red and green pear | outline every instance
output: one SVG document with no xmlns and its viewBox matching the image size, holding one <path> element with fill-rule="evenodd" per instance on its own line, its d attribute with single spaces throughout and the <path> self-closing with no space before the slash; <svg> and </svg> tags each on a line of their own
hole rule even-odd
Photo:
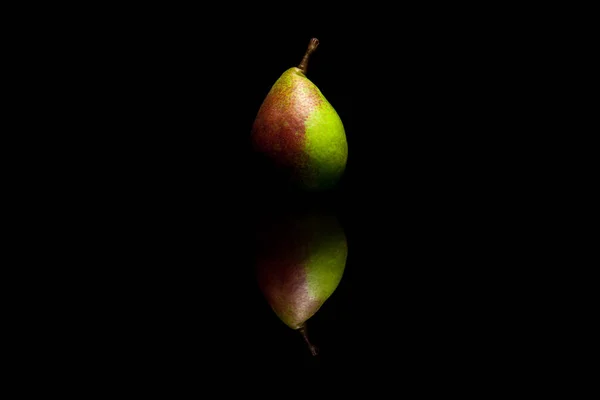
<svg viewBox="0 0 600 400">
<path fill-rule="evenodd" d="M 285 71 L 273 85 L 260 107 L 252 128 L 251 137 L 254 148 L 257 152 L 265 157 L 273 168 L 283 172 L 282 176 L 286 177 L 292 185 L 306 191 L 317 191 L 333 188 L 342 177 L 347 163 L 348 148 L 344 126 L 338 114 L 319 89 L 306 75 L 309 58 L 320 42 L 313 37 L 300 64 Z"/>
<path fill-rule="evenodd" d="M 342 278 L 345 268 L 348 250 L 346 237 L 343 229 L 336 217 L 330 214 L 311 212 L 284 216 L 264 225 L 259 235 L 259 247 L 257 263 L 257 271 L 258 285 L 269 305 L 280 320 L 286 325 L 302 334 L 312 353 L 316 355 L 316 349 L 310 342 L 306 334 L 306 322 L 316 313 L 335 291 Z"/>
</svg>

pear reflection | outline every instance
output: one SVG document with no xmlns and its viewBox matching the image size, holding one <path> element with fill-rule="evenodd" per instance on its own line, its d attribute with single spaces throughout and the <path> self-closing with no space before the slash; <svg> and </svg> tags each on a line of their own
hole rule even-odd
<svg viewBox="0 0 600 400">
<path fill-rule="evenodd" d="M 289 327 L 301 333 L 313 355 L 317 355 L 317 349 L 308 339 L 305 322 L 314 315 L 334 292 L 341 281 L 345 268 L 348 250 L 345 233 L 336 216 L 331 213 L 313 210 L 306 212 L 280 214 L 261 221 L 258 231 L 257 274 L 258 286 L 277 317 Z"/>
</svg>

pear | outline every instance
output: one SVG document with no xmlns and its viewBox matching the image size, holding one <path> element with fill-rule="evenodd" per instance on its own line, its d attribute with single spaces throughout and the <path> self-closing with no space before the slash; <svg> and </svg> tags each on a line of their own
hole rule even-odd
<svg viewBox="0 0 600 400">
<path fill-rule="evenodd" d="M 286 70 L 273 85 L 260 107 L 252 127 L 251 138 L 254 150 L 268 161 L 269 169 L 278 171 L 277 176 L 283 177 L 285 185 L 307 191 L 316 191 L 330 189 L 336 185 L 345 171 L 348 154 L 348 148 L 344 126 L 337 112 L 324 96 L 316 85 L 306 77 L 307 67 L 310 56 L 318 47 L 319 41 L 314 37 L 310 42 L 307 50 L 299 65 Z"/>
<path fill-rule="evenodd" d="M 347 241 L 344 231 L 337 218 L 330 213 L 312 211 L 284 215 L 262 224 L 258 237 L 258 247 L 256 268 L 258 285 L 266 300 L 278 318 L 288 327 L 301 333 L 313 355 L 317 355 L 317 349 L 307 338 L 306 323 L 332 295 L 341 281 L 345 268 L 348 251 Z"/>
</svg>

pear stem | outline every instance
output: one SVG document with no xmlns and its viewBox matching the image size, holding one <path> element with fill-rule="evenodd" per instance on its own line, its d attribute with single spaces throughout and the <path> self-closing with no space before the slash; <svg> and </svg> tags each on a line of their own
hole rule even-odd
<svg viewBox="0 0 600 400">
<path fill-rule="evenodd" d="M 318 350 L 317 347 L 312 344 L 309 339 L 307 333 L 306 328 L 306 324 L 303 324 L 298 330 L 303 337 L 303 338 L 307 345 L 312 355 L 312 356 L 316 356 L 318 354 Z"/>
<path fill-rule="evenodd" d="M 317 38 L 312 38 L 309 43 L 308 47 L 305 54 L 304 55 L 302 60 L 298 66 L 298 67 L 302 72 L 302 73 L 306 74 L 308 62 L 311 54 L 315 51 L 319 44 L 319 42 Z"/>
</svg>

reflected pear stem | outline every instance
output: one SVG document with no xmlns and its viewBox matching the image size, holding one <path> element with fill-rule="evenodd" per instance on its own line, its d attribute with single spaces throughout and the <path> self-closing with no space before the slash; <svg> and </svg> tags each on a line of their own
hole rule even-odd
<svg viewBox="0 0 600 400">
<path fill-rule="evenodd" d="M 317 347 L 312 344 L 309 339 L 307 333 L 306 328 L 306 324 L 303 324 L 298 330 L 303 337 L 312 355 L 313 356 L 314 356 L 318 355 L 318 351 Z"/>
<path fill-rule="evenodd" d="M 310 58 L 310 55 L 315 51 L 319 44 L 319 42 L 317 38 L 312 38 L 309 43 L 308 47 L 304 56 L 298 67 L 302 72 L 302 73 L 306 75 L 308 62 Z"/>
</svg>

